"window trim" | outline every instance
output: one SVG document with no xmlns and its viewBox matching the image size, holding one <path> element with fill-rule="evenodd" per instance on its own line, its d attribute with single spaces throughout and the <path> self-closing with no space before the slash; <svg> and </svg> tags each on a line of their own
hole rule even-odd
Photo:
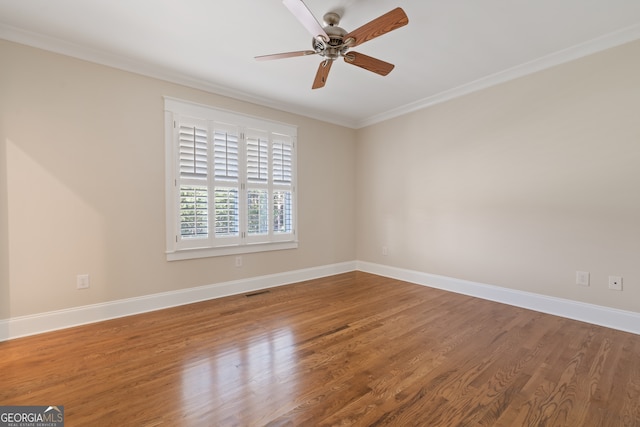
<svg viewBox="0 0 640 427">
<path fill-rule="evenodd" d="M 279 250 L 294 249 L 298 247 L 297 172 L 296 146 L 297 142 L 297 126 L 234 112 L 165 96 L 164 101 L 165 143 L 165 160 L 166 256 L 168 261 L 243 254 Z M 265 129 L 268 133 L 285 135 L 290 139 L 293 150 L 292 157 L 292 180 L 290 188 L 293 195 L 292 206 L 292 232 L 289 239 L 283 240 L 281 235 L 274 234 L 270 223 L 270 234 L 275 237 L 269 242 L 253 242 L 250 238 L 241 239 L 240 243 L 222 246 L 209 246 L 209 240 L 202 240 L 203 245 L 194 242 L 187 247 L 178 243 L 179 223 L 179 178 L 178 145 L 176 139 L 176 125 L 179 129 L 181 116 L 194 120 L 229 123 L 245 128 L 258 129 Z M 239 185 L 251 185 L 246 176 L 239 178 Z M 246 150 L 246 141 L 242 140 L 242 151 Z M 210 196 L 212 192 L 210 180 L 207 184 Z M 270 182 L 269 188 L 279 188 Z M 210 233 L 215 232 L 210 221 Z M 273 197 L 273 193 L 269 191 L 269 197 Z M 246 221 L 244 211 L 242 221 Z"/>
</svg>

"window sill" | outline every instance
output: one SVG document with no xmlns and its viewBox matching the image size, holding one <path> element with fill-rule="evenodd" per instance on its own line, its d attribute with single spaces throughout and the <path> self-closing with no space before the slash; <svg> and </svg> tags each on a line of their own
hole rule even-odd
<svg viewBox="0 0 640 427">
<path fill-rule="evenodd" d="M 239 246 L 230 246 L 211 248 L 202 248 L 184 249 L 166 253 L 167 261 L 175 261 L 193 259 L 212 257 L 234 255 L 262 252 L 281 250 L 295 249 L 299 246 L 297 241 L 292 241 L 288 242 L 265 243 L 255 244 L 250 244 Z"/>
</svg>

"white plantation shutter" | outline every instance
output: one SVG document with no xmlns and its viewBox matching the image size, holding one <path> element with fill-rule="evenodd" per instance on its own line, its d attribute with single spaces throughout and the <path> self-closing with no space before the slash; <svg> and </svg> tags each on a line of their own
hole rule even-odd
<svg viewBox="0 0 640 427">
<path fill-rule="evenodd" d="M 292 191 L 275 191 L 273 197 L 273 211 L 274 215 L 273 228 L 274 233 L 281 234 L 288 234 L 293 232 L 293 208 Z"/>
<path fill-rule="evenodd" d="M 239 235 L 239 226 L 240 222 L 239 211 L 239 191 L 237 187 L 215 187 L 215 235 L 218 237 L 234 237 Z"/>
<path fill-rule="evenodd" d="M 248 235 L 252 236 L 259 235 L 267 235 L 269 231 L 269 213 L 268 209 L 269 203 L 268 190 L 250 189 L 247 192 L 248 225 L 247 230 Z"/>
<path fill-rule="evenodd" d="M 237 180 L 239 176 L 239 131 L 236 129 L 224 127 L 217 125 L 214 129 L 214 162 L 215 178 L 225 180 Z"/>
<path fill-rule="evenodd" d="M 273 178 L 273 231 L 275 236 L 286 239 L 294 233 L 294 214 L 293 177 L 294 173 L 293 154 L 294 146 L 290 136 L 282 135 L 274 135 L 274 140 L 272 150 Z"/>
<path fill-rule="evenodd" d="M 172 260 L 270 250 L 292 249 L 297 247 L 295 195 L 295 127 L 214 109 L 204 106 L 165 98 L 165 119 L 167 158 L 167 259 Z"/>
<path fill-rule="evenodd" d="M 194 125 L 183 125 L 181 124 L 179 128 L 179 156 L 180 178 L 194 178 L 207 179 L 207 132 L 206 128 L 200 128 Z"/>
<path fill-rule="evenodd" d="M 247 241 L 252 243 L 269 241 L 269 154 L 269 146 L 270 144 L 268 132 L 254 129 L 247 129 L 245 134 L 246 152 L 246 173 L 247 187 L 246 191 L 247 229 Z"/>
<path fill-rule="evenodd" d="M 193 241 L 207 239 L 209 234 L 208 217 L 209 216 L 207 179 L 208 175 L 208 164 L 207 160 L 208 144 L 206 122 L 194 122 L 181 123 L 178 129 L 178 158 L 179 180 L 179 206 L 178 210 L 180 234 L 179 238 L 185 241 Z"/>
<path fill-rule="evenodd" d="M 199 186 L 180 185 L 180 235 L 182 239 L 199 238 L 204 238 L 208 237 L 208 191 L 207 187 Z"/>
<path fill-rule="evenodd" d="M 241 138 L 240 131 L 237 126 L 214 122 L 213 126 L 214 176 L 214 207 L 215 237 L 223 240 L 226 245 L 239 243 L 241 230 L 240 183 L 240 142 Z"/>
<path fill-rule="evenodd" d="M 259 135 L 247 134 L 246 141 L 247 169 L 247 178 L 249 182 L 262 182 L 266 183 L 268 179 L 268 148 L 269 142 L 266 136 Z"/>
<path fill-rule="evenodd" d="M 272 160 L 273 162 L 273 179 L 275 183 L 286 184 L 290 184 L 292 180 L 293 161 L 292 159 L 293 145 L 289 139 L 284 139 L 281 135 L 280 138 L 275 140 L 273 144 Z"/>
</svg>

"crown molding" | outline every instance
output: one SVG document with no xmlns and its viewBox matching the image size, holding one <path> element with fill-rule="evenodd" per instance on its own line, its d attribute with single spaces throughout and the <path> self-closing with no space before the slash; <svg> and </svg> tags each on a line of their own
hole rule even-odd
<svg viewBox="0 0 640 427">
<path fill-rule="evenodd" d="M 568 62 L 611 48 L 618 46 L 640 39 L 640 23 L 577 45 L 567 48 L 528 62 L 482 78 L 417 101 L 368 118 L 358 122 L 357 128 L 361 128 L 394 118 L 466 95 L 487 88 L 547 69 Z"/>
<path fill-rule="evenodd" d="M 640 39 L 640 23 L 622 29 L 508 69 L 379 114 L 361 120 L 351 121 L 337 115 L 332 115 L 305 108 L 260 97 L 200 79 L 196 79 L 177 72 L 122 56 L 108 53 L 37 33 L 31 32 L 0 24 L 0 38 L 17 43 L 134 73 L 178 84 L 270 108 L 354 129 L 362 128 L 438 104 L 487 88 L 590 55 L 598 52 Z"/>
<path fill-rule="evenodd" d="M 298 105 L 292 105 L 257 96 L 225 86 L 219 85 L 203 79 L 199 79 L 188 76 L 170 69 L 123 56 L 109 53 L 38 33 L 28 31 L 5 25 L 0 23 L 0 38 L 13 42 L 109 67 L 173 83 L 269 108 L 350 128 L 356 128 L 357 122 L 346 120 L 342 116 L 326 114 L 310 109 L 306 109 Z"/>
</svg>

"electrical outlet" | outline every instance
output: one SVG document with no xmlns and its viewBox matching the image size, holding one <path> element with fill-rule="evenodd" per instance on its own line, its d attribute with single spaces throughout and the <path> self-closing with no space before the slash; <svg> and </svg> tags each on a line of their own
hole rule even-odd
<svg viewBox="0 0 640 427">
<path fill-rule="evenodd" d="M 90 283 L 89 276 L 88 274 L 79 274 L 81 275 L 77 275 L 77 284 L 76 282 L 77 289 L 86 289 L 90 287 Z"/>
<path fill-rule="evenodd" d="M 622 277 L 620 276 L 609 276 L 608 288 L 612 290 L 622 291 Z"/>
<path fill-rule="evenodd" d="M 590 274 L 589 272 L 581 271 L 576 271 L 576 284 L 581 286 L 585 286 L 588 287 L 589 285 Z"/>
<path fill-rule="evenodd" d="M 387 246 L 383 246 L 382 249 L 382 254 L 383 256 L 387 256 L 388 254 L 388 248 Z"/>
<path fill-rule="evenodd" d="M 235 267 L 238 267 L 236 268 L 242 267 L 243 263 L 242 256 L 236 256 L 235 259 Z"/>
</svg>

